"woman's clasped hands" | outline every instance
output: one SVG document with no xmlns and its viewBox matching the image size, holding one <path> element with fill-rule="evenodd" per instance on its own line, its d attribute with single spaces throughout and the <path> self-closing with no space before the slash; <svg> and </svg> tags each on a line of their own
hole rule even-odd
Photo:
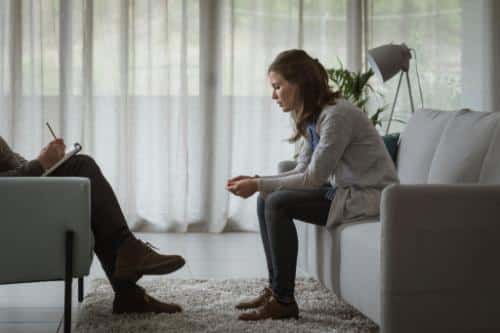
<svg viewBox="0 0 500 333">
<path fill-rule="evenodd" d="M 226 184 L 226 189 L 232 193 L 243 198 L 247 198 L 251 196 L 258 191 L 258 186 L 256 177 L 247 176 L 243 175 L 239 175 L 241 176 L 234 177 L 228 180 Z"/>
</svg>

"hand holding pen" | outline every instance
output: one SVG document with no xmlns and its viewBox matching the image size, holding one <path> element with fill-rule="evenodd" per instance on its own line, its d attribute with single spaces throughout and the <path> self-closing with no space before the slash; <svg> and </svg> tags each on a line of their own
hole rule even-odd
<svg viewBox="0 0 500 333">
<path fill-rule="evenodd" d="M 62 158 L 64 157 L 66 147 L 62 138 L 57 138 L 57 137 L 48 122 L 46 124 L 54 139 L 54 140 L 50 142 L 47 146 L 43 148 L 38 157 L 39 162 L 43 165 L 41 166 L 46 170 L 56 163 Z"/>
</svg>

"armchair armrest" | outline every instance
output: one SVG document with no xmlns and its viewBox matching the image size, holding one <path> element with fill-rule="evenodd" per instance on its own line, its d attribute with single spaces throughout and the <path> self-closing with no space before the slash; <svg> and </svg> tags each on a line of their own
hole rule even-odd
<svg viewBox="0 0 500 333">
<path fill-rule="evenodd" d="M 90 183 L 88 179 L 82 178 L 68 178 L 15 177 L 11 178 L 0 178 L 0 217 L 1 221 L 0 244 L 0 262 L 2 266 L 0 274 L 0 283 L 54 280 L 65 279 L 65 231 L 74 231 L 74 239 L 73 276 L 80 277 L 88 274 L 92 258 L 93 241 L 90 224 Z"/>
<path fill-rule="evenodd" d="M 500 332 L 500 308 L 497 303 L 500 298 L 500 267 L 498 260 L 500 253 L 500 186 L 496 185 L 392 185 L 384 190 L 381 203 L 382 236 L 381 241 L 381 325 L 383 333 L 407 332 Z"/>
</svg>

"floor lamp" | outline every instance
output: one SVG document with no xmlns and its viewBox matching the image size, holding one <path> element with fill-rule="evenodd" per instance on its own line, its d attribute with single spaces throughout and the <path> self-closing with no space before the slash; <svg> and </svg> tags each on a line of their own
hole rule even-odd
<svg viewBox="0 0 500 333">
<path fill-rule="evenodd" d="M 399 45 L 391 44 L 384 45 L 368 50 L 367 55 L 367 60 L 369 65 L 372 69 L 377 77 L 384 82 L 386 82 L 400 72 L 397 88 L 392 107 L 388 124 L 386 130 L 386 134 L 388 134 L 392 120 L 403 76 L 404 74 L 406 78 L 412 113 L 414 112 L 414 105 L 412 93 L 408 71 L 409 71 L 409 63 L 412 56 L 409 48 L 404 43 Z"/>
</svg>

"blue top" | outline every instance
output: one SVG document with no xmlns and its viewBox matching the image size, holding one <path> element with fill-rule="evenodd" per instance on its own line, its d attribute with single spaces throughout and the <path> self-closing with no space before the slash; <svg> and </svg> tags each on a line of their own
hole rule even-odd
<svg viewBox="0 0 500 333">
<path fill-rule="evenodd" d="M 307 130 L 310 140 L 311 151 L 314 152 L 314 151 L 320 140 L 320 137 L 315 128 L 316 128 L 316 122 L 314 121 L 315 122 L 310 122 L 307 126 Z M 328 190 L 325 194 L 325 198 L 329 200 L 333 200 L 335 194 L 336 188 L 331 186 L 332 185 L 328 183 L 324 186 L 328 188 Z"/>
<path fill-rule="evenodd" d="M 316 125 L 316 122 L 312 122 L 307 125 L 307 131 L 310 138 L 311 151 L 314 152 L 315 149 L 319 142 L 320 138 L 319 134 L 317 133 L 315 129 Z"/>
</svg>

